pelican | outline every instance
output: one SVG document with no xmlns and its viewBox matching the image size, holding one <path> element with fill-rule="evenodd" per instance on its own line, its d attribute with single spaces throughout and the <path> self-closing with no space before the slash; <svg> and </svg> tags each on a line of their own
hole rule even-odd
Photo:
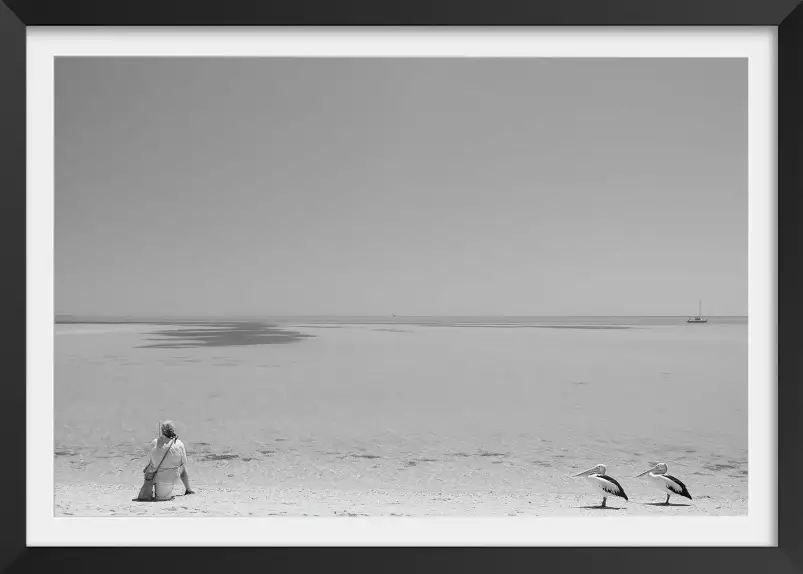
<svg viewBox="0 0 803 574">
<path fill-rule="evenodd" d="M 585 477 L 595 491 L 597 488 L 603 492 L 603 499 L 600 508 L 606 508 L 607 495 L 618 496 L 629 500 L 622 486 L 616 480 L 611 477 L 606 475 L 606 465 L 599 464 L 594 467 L 574 476 L 577 477 Z"/>
<path fill-rule="evenodd" d="M 668 469 L 666 463 L 656 463 L 654 467 L 642 473 L 634 478 L 638 478 L 646 474 L 653 485 L 667 495 L 665 505 L 669 504 L 670 495 L 674 494 L 685 497 L 692 501 L 692 498 L 685 485 L 677 478 L 666 473 Z"/>
</svg>

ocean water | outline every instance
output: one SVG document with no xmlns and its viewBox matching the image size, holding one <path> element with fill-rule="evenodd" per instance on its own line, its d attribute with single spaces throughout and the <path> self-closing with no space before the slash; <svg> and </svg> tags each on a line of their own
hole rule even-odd
<svg viewBox="0 0 803 574">
<path fill-rule="evenodd" d="M 650 462 L 666 461 L 672 472 L 697 485 L 696 493 L 722 488 L 747 497 L 747 318 L 711 318 L 707 325 L 687 325 L 684 317 L 374 318 L 282 318 L 260 321 L 199 319 L 192 321 L 82 322 L 57 323 L 55 331 L 55 483 L 78 481 L 137 484 L 159 420 L 173 419 L 189 450 L 191 475 L 196 484 L 305 486 L 309 487 L 486 490 L 561 488 L 569 475 L 603 462 L 614 476 L 642 472 Z"/>
</svg>

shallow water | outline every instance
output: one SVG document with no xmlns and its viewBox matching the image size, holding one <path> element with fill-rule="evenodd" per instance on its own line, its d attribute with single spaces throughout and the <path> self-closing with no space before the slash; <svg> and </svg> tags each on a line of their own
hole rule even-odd
<svg viewBox="0 0 803 574">
<path fill-rule="evenodd" d="M 100 482 L 137 481 L 145 459 L 145 447 L 154 436 L 159 419 L 174 419 L 189 450 L 192 475 L 197 484 L 277 484 L 352 488 L 553 489 L 571 474 L 603 462 L 611 475 L 628 477 L 647 469 L 648 462 L 663 461 L 698 494 L 723 487 L 740 496 L 747 496 L 747 326 L 744 321 L 713 321 L 707 325 L 686 325 L 684 320 L 485 320 L 355 320 L 285 319 L 272 328 L 258 323 L 150 324 L 57 324 L 55 350 L 55 455 L 57 484 L 82 478 Z"/>
</svg>

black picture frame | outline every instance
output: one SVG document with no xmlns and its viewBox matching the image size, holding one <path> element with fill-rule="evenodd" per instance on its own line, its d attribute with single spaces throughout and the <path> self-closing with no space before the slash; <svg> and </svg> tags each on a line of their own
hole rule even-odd
<svg viewBox="0 0 803 574">
<path fill-rule="evenodd" d="M 0 212 L 2 216 L 0 252 L 4 280 L 0 282 L 6 325 L 1 348 L 3 371 L 1 432 L 4 439 L 3 501 L 0 514 L 6 527 L 0 543 L 0 568 L 10 572 L 67 570 L 81 572 L 131 571 L 152 568 L 200 571 L 240 569 L 322 569 L 340 565 L 368 571 L 466 571 L 502 572 L 535 569 L 567 571 L 668 572 L 713 570 L 724 572 L 803 572 L 803 499 L 798 495 L 803 437 L 800 415 L 803 404 L 803 363 L 797 330 L 803 323 L 801 259 L 803 244 L 803 8 L 797 0 L 581 0 L 542 2 L 499 0 L 483 3 L 467 0 L 397 2 L 309 0 L 287 3 L 231 0 L 221 3 L 181 0 L 127 2 L 56 0 L 5 0 L 0 5 Z M 107 548 L 26 548 L 25 509 L 26 321 L 26 26 L 217 26 L 221 25 L 284 26 L 778 26 L 778 269 L 778 548 L 344 548 L 323 550 L 270 548 L 260 549 L 218 548 L 173 549 Z"/>
</svg>

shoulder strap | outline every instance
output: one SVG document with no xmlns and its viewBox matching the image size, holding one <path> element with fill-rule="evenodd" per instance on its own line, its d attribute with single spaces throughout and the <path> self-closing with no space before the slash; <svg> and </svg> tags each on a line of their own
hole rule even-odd
<svg viewBox="0 0 803 574">
<path fill-rule="evenodd" d="M 165 452 L 159 464 L 156 468 L 154 472 L 154 476 L 158 472 L 166 456 L 169 452 L 172 445 L 172 444 L 177 437 L 174 437 L 168 444 L 167 450 Z"/>
</svg>

